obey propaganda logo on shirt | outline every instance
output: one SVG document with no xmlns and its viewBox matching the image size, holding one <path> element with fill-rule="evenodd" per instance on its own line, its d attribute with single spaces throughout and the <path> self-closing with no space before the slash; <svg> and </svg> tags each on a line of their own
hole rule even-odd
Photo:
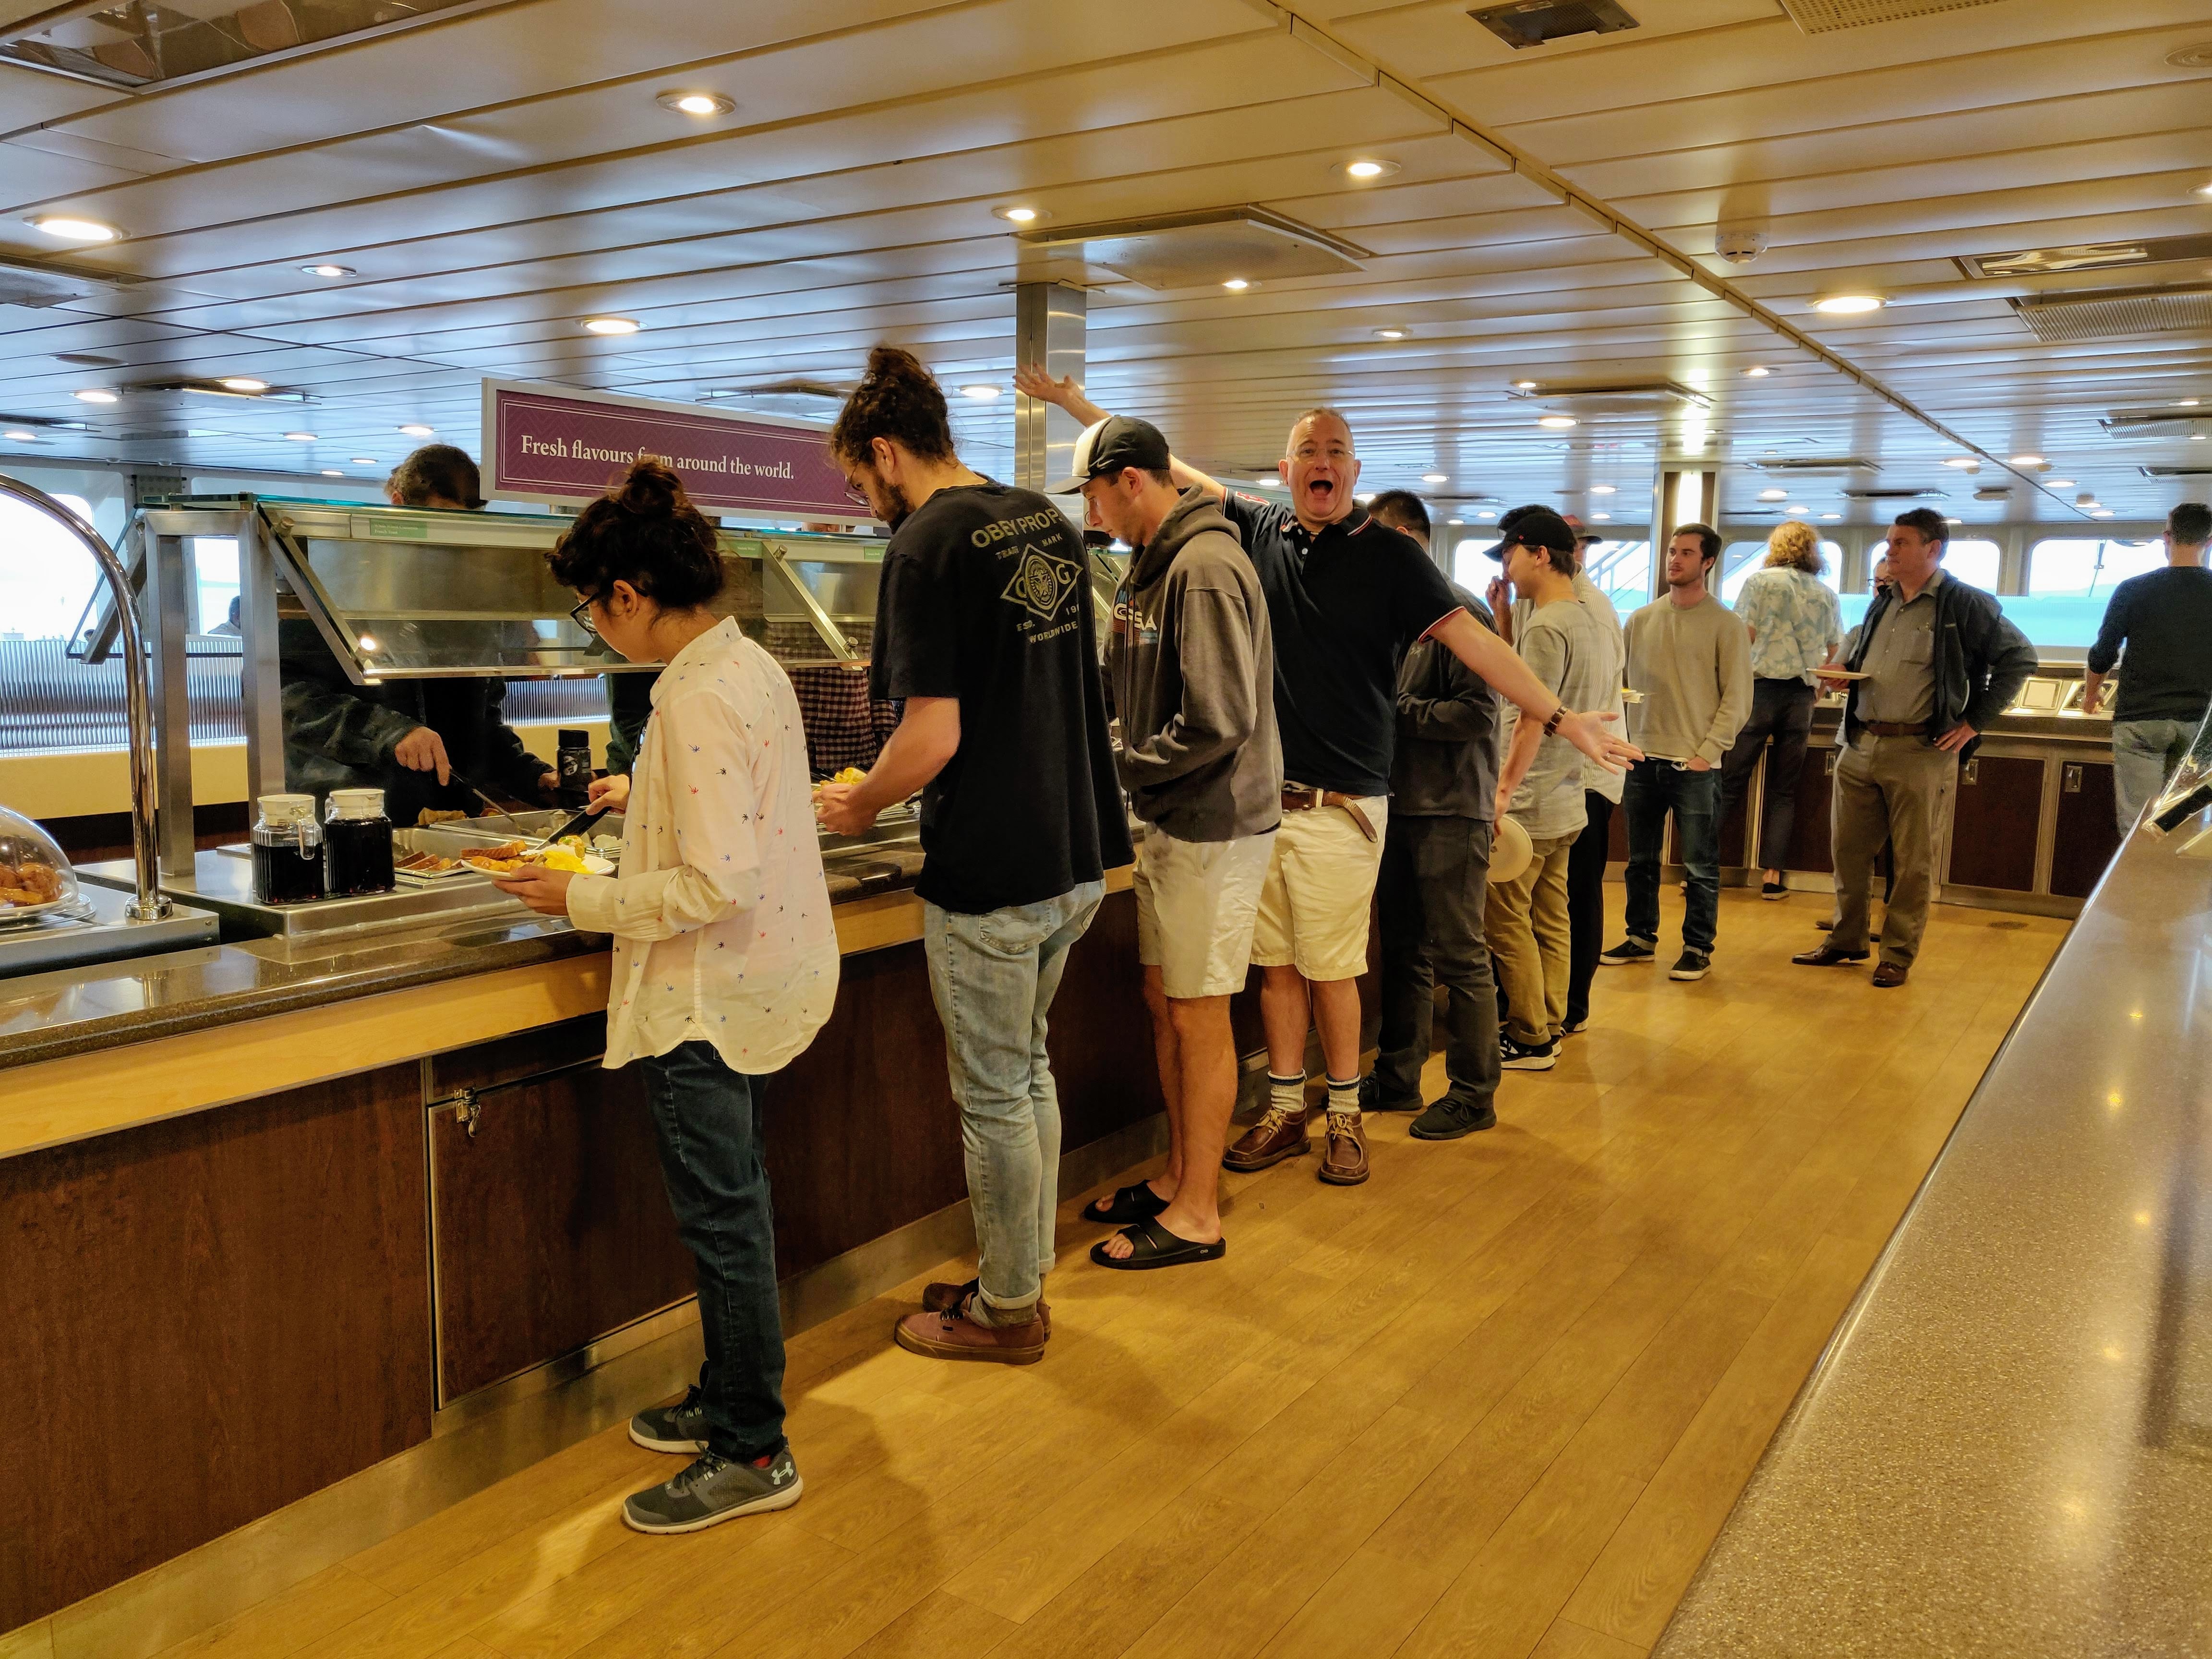
<svg viewBox="0 0 2212 1659">
<path fill-rule="evenodd" d="M 989 549 L 1010 568 L 1001 599 L 1027 613 L 1018 625 L 1032 643 L 1053 637 L 1074 624 L 1074 618 L 1061 619 L 1064 606 L 1084 577 L 1080 564 L 1048 544 L 1028 538 L 1066 528 L 1066 520 L 1055 511 L 994 521 L 971 532 L 972 545 Z"/>
</svg>

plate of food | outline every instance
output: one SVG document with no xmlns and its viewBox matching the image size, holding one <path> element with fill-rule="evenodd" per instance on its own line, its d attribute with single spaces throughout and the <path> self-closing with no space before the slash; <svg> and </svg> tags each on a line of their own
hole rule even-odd
<svg viewBox="0 0 2212 1659">
<path fill-rule="evenodd" d="M 428 851 L 416 851 L 395 856 L 394 876 L 400 881 L 412 884 L 428 884 L 444 880 L 464 877 L 472 873 L 459 860 Z"/>
<path fill-rule="evenodd" d="M 21 865 L 0 864 L 0 922 L 17 922 L 40 918 L 59 912 L 68 905 L 70 896 L 58 871 L 50 865 L 27 860 Z"/>
<path fill-rule="evenodd" d="M 533 848 L 523 841 L 512 841 L 458 855 L 460 865 L 481 873 L 493 875 L 512 874 L 532 866 L 599 875 L 611 875 L 617 867 L 613 862 L 596 854 L 559 844 Z"/>
</svg>

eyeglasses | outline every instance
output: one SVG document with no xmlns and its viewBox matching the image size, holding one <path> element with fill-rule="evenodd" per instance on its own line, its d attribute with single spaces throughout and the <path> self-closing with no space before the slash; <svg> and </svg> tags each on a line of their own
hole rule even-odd
<svg viewBox="0 0 2212 1659">
<path fill-rule="evenodd" d="M 589 613 L 592 606 L 597 601 L 593 599 L 587 598 L 570 611 L 569 617 L 587 635 L 595 638 L 599 637 L 599 631 L 592 620 Z"/>
</svg>

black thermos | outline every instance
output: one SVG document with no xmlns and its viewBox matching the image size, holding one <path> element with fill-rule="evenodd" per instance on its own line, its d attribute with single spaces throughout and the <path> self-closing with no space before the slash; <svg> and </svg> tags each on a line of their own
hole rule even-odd
<svg viewBox="0 0 2212 1659">
<path fill-rule="evenodd" d="M 556 761 L 558 800 L 565 809 L 579 809 L 587 805 L 588 789 L 594 775 L 588 731 L 578 729 L 561 729 L 557 734 Z"/>
</svg>

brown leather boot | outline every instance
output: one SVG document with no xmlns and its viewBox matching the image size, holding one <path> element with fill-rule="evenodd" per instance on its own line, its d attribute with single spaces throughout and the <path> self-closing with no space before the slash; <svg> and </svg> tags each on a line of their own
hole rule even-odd
<svg viewBox="0 0 2212 1659">
<path fill-rule="evenodd" d="M 945 1312 L 922 1312 L 902 1318 L 894 1331 L 897 1346 L 927 1357 L 1021 1364 L 1035 1363 L 1042 1358 L 1048 1337 L 1042 1317 L 1033 1317 L 1024 1324 L 1011 1327 L 984 1327 L 966 1317 L 967 1297 Z"/>
<path fill-rule="evenodd" d="M 980 1288 L 980 1279 L 971 1279 L 963 1283 L 936 1281 L 926 1285 L 921 1305 L 927 1313 L 938 1314 L 957 1309 L 968 1296 L 977 1293 Z M 1036 1306 L 1048 1340 L 1051 1333 L 1051 1317 L 1048 1305 L 1041 1297 Z"/>
<path fill-rule="evenodd" d="M 1230 1147 L 1223 1159 L 1224 1168 L 1244 1173 L 1265 1170 L 1291 1157 L 1304 1155 L 1310 1148 L 1306 1132 L 1307 1113 L 1302 1109 L 1294 1114 L 1271 1105 L 1260 1121 Z"/>
<path fill-rule="evenodd" d="M 1318 1178 L 1331 1184 L 1351 1185 L 1362 1184 L 1369 1178 L 1370 1170 L 1359 1114 L 1328 1112 L 1325 1115 L 1326 1146 Z"/>
</svg>

